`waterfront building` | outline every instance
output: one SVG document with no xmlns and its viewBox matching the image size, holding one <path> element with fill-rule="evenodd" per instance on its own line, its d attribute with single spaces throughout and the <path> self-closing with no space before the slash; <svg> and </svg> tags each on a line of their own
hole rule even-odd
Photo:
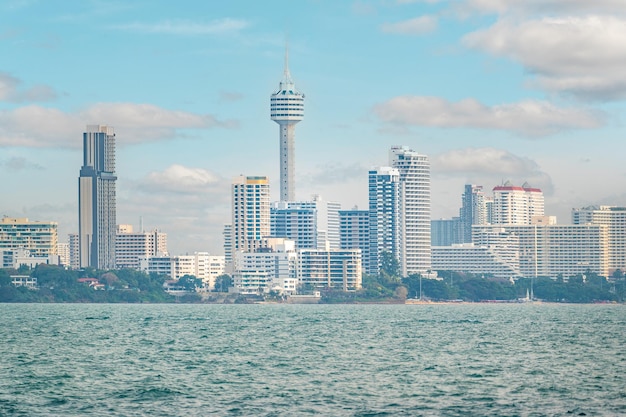
<svg viewBox="0 0 626 417">
<path fill-rule="evenodd" d="M 58 234 L 57 236 L 58 224 L 54 222 L 31 221 L 27 218 L 17 218 L 3 217 L 0 221 L 0 250 L 7 250 L 12 251 L 20 249 L 28 250 L 32 256 L 41 257 L 45 257 L 58 254 Z"/>
<path fill-rule="evenodd" d="M 611 274 L 617 270 L 626 271 L 626 207 L 610 206 L 587 206 L 589 207 L 577 208 L 572 209 L 572 223 L 578 225 L 603 225 L 607 227 L 608 235 L 608 269 Z"/>
<path fill-rule="evenodd" d="M 132 225 L 118 225 L 117 229 L 115 249 L 116 268 L 120 269 L 125 268 L 139 269 L 139 258 L 144 257 L 166 255 L 168 254 L 167 245 L 167 234 L 155 229 L 148 232 L 142 231 L 134 233 Z"/>
<path fill-rule="evenodd" d="M 437 247 L 432 247 L 432 269 L 439 271 L 452 271 L 466 273 L 487 275 L 494 278 L 505 279 L 512 279 L 521 277 L 519 258 L 519 244 L 512 243 L 508 245 L 494 245 L 488 246 L 476 245 L 473 243 L 464 243 L 460 244 L 453 244 L 449 246 Z M 515 240 L 515 235 L 509 237 L 510 241 Z"/>
<path fill-rule="evenodd" d="M 270 196 L 269 179 L 264 176 L 239 176 L 233 180 L 232 187 L 232 226 L 231 241 L 232 253 L 239 251 L 249 251 L 255 246 L 255 242 L 262 238 L 270 236 Z"/>
<path fill-rule="evenodd" d="M 362 264 L 365 270 L 369 264 L 370 237 L 369 216 L 369 210 L 360 210 L 356 207 L 350 210 L 339 210 L 340 226 L 340 249 L 360 249 L 362 254 Z"/>
<path fill-rule="evenodd" d="M 193 276 L 203 281 L 205 287 L 209 289 L 213 289 L 216 278 L 224 273 L 225 269 L 224 256 L 216 255 L 211 255 L 207 252 L 195 252 L 191 255 L 180 255 L 174 256 L 162 255 L 152 255 L 139 257 L 139 270 L 149 274 L 166 275 L 172 279 L 177 280 L 186 275 Z"/>
<path fill-rule="evenodd" d="M 368 263 L 365 267 L 366 273 L 375 275 L 379 273 L 381 265 L 383 252 L 388 252 L 400 262 L 401 258 L 400 249 L 401 230 L 400 191 L 400 175 L 399 170 L 391 167 L 379 167 L 368 172 L 369 222 L 369 255 L 367 259 Z"/>
<path fill-rule="evenodd" d="M 304 95 L 296 90 L 295 84 L 291 77 L 288 64 L 288 51 L 286 51 L 285 57 L 284 74 L 277 91 L 272 94 L 270 100 L 270 111 L 271 119 L 279 124 L 280 162 L 280 201 L 295 201 L 295 125 L 304 118 Z"/>
<path fill-rule="evenodd" d="M 10 268 L 17 269 L 23 266 L 25 266 L 32 269 L 41 264 L 52 265 L 60 265 L 60 256 L 55 254 L 51 255 L 33 255 L 30 250 L 21 248 L 19 249 L 0 249 L 0 268 Z"/>
<path fill-rule="evenodd" d="M 492 224 L 511 224 L 528 225 L 532 223 L 533 216 L 544 216 L 544 198 L 543 193 L 540 189 L 531 187 L 527 182 L 520 186 L 514 186 L 508 181 L 501 185 L 493 188 L 493 212 Z"/>
<path fill-rule="evenodd" d="M 430 225 L 431 204 L 430 181 L 430 163 L 427 156 L 418 153 L 405 146 L 393 146 L 390 151 L 390 165 L 398 170 L 400 175 L 400 265 L 402 277 L 417 273 L 428 273 L 431 269 L 431 236 Z"/>
<path fill-rule="evenodd" d="M 478 246 L 486 246 L 497 247 L 504 235 L 515 235 L 519 241 L 519 262 L 521 275 L 525 277 L 535 277 L 542 276 L 555 278 L 559 276 L 567 277 L 579 274 L 583 274 L 589 271 L 605 277 L 609 272 L 609 235 L 607 226 L 595 224 L 575 225 L 561 225 L 555 224 L 554 219 L 535 218 L 534 224 L 528 225 L 515 224 L 511 225 L 486 225 L 473 227 L 473 242 Z"/>
<path fill-rule="evenodd" d="M 313 248 L 326 249 L 324 248 L 338 249 L 340 245 L 339 217 L 340 203 L 323 200 L 319 195 L 314 195 L 312 201 L 281 201 L 272 203 L 270 211 L 271 231 L 271 236 L 289 239 L 295 241 L 296 249 Z"/>
<path fill-rule="evenodd" d="M 79 245 L 80 267 L 92 267 L 98 269 L 115 269 L 116 204 L 115 145 L 115 135 L 114 130 L 111 126 L 89 125 L 83 135 L 83 165 L 80 170 L 79 183 Z"/>
<path fill-rule="evenodd" d="M 232 232 L 232 224 L 225 224 L 222 232 L 223 238 L 223 242 L 225 261 L 225 273 L 232 274 L 233 256 L 233 245 L 232 241 L 233 237 Z"/>
<path fill-rule="evenodd" d="M 359 290 L 362 286 L 362 262 L 360 249 L 318 250 L 320 249 L 302 249 L 297 251 L 297 276 L 299 285 L 316 289 L 327 288 L 341 289 L 345 291 Z"/>
<path fill-rule="evenodd" d="M 281 238 L 267 238 L 263 246 L 249 252 L 236 251 L 235 269 L 233 275 L 234 289 L 241 294 L 261 294 L 268 293 L 273 290 L 285 294 L 295 294 L 297 285 L 296 266 L 297 254 L 295 248 L 295 241 Z"/>
</svg>

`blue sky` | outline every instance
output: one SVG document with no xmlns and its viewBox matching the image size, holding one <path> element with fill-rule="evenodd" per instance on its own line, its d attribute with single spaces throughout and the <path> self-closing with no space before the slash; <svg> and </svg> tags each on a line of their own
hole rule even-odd
<svg viewBox="0 0 626 417">
<path fill-rule="evenodd" d="M 367 170 L 386 163 L 391 145 L 406 145 L 432 158 L 432 218 L 457 216 L 464 183 L 477 183 L 489 190 L 507 179 L 519 184 L 525 181 L 544 190 L 547 214 L 558 216 L 559 223 L 568 223 L 571 208 L 594 204 L 626 205 L 624 104 L 626 97 L 626 3 L 622 0 L 510 0 L 235 1 L 221 2 L 147 0 L 143 1 L 71 0 L 4 0 L 0 8 L 0 214 L 59 223 L 60 239 L 77 230 L 77 180 L 82 159 L 82 133 L 88 123 L 113 125 L 117 133 L 118 222 L 165 230 L 172 254 L 200 251 L 222 253 L 221 227 L 229 221 L 230 181 L 237 175 L 269 175 L 274 199 L 278 197 L 278 126 L 269 119 L 269 98 L 282 78 L 286 40 L 289 45 L 289 68 L 298 89 L 306 94 L 305 119 L 296 128 L 296 195 L 305 200 L 313 194 L 342 203 L 344 208 L 367 207 Z"/>
</svg>

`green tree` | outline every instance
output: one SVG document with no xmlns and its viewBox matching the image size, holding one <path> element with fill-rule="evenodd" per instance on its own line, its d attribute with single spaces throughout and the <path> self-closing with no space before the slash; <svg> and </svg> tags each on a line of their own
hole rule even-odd
<svg viewBox="0 0 626 417">
<path fill-rule="evenodd" d="M 178 284 L 182 286 L 186 291 L 195 292 L 198 288 L 202 287 L 202 280 L 195 277 L 196 276 L 190 275 L 185 275 L 178 280 Z"/>
<path fill-rule="evenodd" d="M 228 292 L 228 288 L 232 287 L 233 285 L 233 281 L 230 275 L 226 274 L 221 274 L 223 275 L 218 276 L 215 281 L 214 290 L 216 292 Z"/>
</svg>

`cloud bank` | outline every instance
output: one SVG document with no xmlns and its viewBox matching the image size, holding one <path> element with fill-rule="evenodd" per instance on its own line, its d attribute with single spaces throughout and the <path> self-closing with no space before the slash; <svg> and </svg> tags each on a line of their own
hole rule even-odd
<svg viewBox="0 0 626 417">
<path fill-rule="evenodd" d="M 462 40 L 466 46 L 484 51 L 494 55 L 508 58 L 521 64 L 536 77 L 534 84 L 543 89 L 553 92 L 570 94 L 582 99 L 603 100 L 613 100 L 626 98 L 626 19 L 610 16 L 586 16 L 580 17 L 543 18 L 519 22 L 508 19 L 500 20 L 489 28 L 468 34 Z"/>
<path fill-rule="evenodd" d="M 442 98 L 418 96 L 399 96 L 391 99 L 374 107 L 373 112 L 383 122 L 396 125 L 404 125 L 451 128 L 471 128 L 505 130 L 521 135 L 533 137 L 544 136 L 557 133 L 563 130 L 578 128 L 597 128 L 603 124 L 603 119 L 599 113 L 575 108 L 561 108 L 544 101 L 529 100 L 513 103 L 494 106 L 487 106 L 474 99 L 467 99 L 457 102 L 450 102 Z"/>
<path fill-rule="evenodd" d="M 113 126 L 122 139 L 121 144 L 143 143 L 178 138 L 184 136 L 187 129 L 236 128 L 239 122 L 231 120 L 221 121 L 212 115 L 165 109 L 151 104 L 117 103 L 98 103 L 77 112 L 66 112 L 53 108 L 49 108 L 36 105 L 23 106 L 12 110 L 0 110 L 0 146 L 76 148 L 82 146 L 81 135 L 87 124 L 101 124 Z"/>
</svg>

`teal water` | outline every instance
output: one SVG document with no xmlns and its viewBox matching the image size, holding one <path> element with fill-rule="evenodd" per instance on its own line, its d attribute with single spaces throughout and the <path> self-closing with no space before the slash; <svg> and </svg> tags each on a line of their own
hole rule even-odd
<svg viewBox="0 0 626 417">
<path fill-rule="evenodd" d="M 0 416 L 297 416 L 301 415 L 358 416 L 626 416 L 626 306 L 621 305 L 473 304 L 447 305 L 114 305 L 87 304 L 0 304 Z"/>
</svg>

